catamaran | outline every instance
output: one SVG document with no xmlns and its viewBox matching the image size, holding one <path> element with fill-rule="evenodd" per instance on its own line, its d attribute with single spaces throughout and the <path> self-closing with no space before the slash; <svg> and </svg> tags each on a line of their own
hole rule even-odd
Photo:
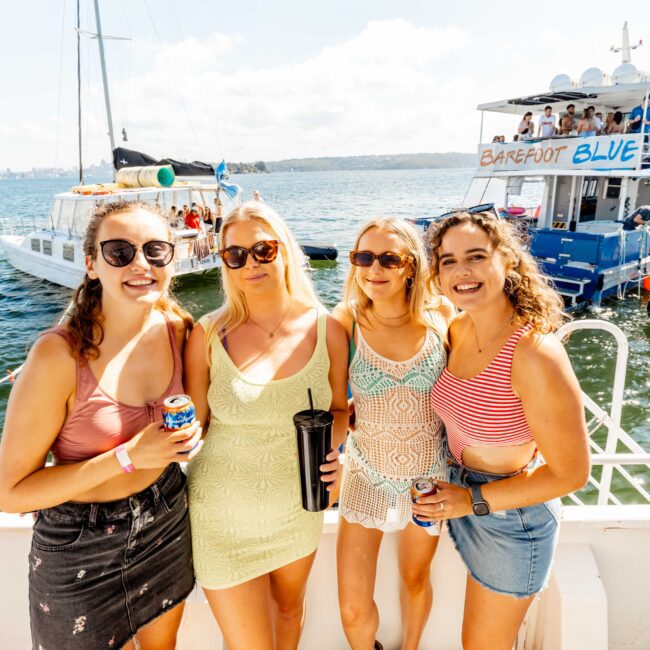
<svg viewBox="0 0 650 650">
<path fill-rule="evenodd" d="M 77 288 L 85 273 L 85 258 L 83 250 L 83 239 L 88 221 L 95 208 L 102 203 L 125 200 L 155 203 L 168 215 L 172 238 L 175 245 L 174 276 L 201 273 L 220 267 L 221 263 L 216 246 L 217 225 L 222 217 L 240 202 L 241 189 L 235 184 L 227 182 L 227 168 L 224 162 L 218 165 L 198 162 L 190 163 L 168 160 L 156 165 L 154 160 L 145 154 L 116 147 L 104 52 L 104 37 L 101 25 L 98 0 L 94 0 L 97 33 L 83 31 L 77 22 L 77 40 L 84 33 L 97 38 L 98 43 L 109 137 L 113 162 L 115 183 L 85 185 L 81 158 L 82 144 L 81 114 L 79 114 L 79 185 L 66 192 L 55 195 L 46 226 L 39 227 L 35 218 L 11 217 L 0 218 L 0 244 L 10 265 L 23 272 L 69 288 Z M 339 253 L 335 245 L 306 240 L 301 246 L 306 259 L 334 261 Z M 212 223 L 204 224 L 201 230 L 189 228 L 172 208 L 194 205 L 203 214 L 210 209 Z M 177 180 L 177 174 L 186 180 Z M 206 176 L 214 177 L 206 182 Z"/>
</svg>

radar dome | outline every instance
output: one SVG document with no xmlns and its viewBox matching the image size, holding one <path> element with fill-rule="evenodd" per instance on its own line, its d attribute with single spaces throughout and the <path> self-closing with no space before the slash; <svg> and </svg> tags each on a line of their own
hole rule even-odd
<svg viewBox="0 0 650 650">
<path fill-rule="evenodd" d="M 648 77 L 647 73 L 640 71 L 632 63 L 623 63 L 617 67 L 612 74 L 612 79 L 614 84 L 629 84 L 647 81 Z"/>
<path fill-rule="evenodd" d="M 604 72 L 598 68 L 594 67 L 584 71 L 580 78 L 580 87 L 595 87 L 607 84 L 608 79 Z"/>
<path fill-rule="evenodd" d="M 566 74 L 560 74 L 555 76 L 552 80 L 550 84 L 550 88 L 551 92 L 557 92 L 569 90 L 575 87 L 575 82 Z"/>
</svg>

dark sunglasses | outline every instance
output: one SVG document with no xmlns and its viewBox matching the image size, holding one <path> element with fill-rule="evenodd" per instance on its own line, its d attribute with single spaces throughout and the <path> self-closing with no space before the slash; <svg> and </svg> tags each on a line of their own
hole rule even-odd
<svg viewBox="0 0 650 650">
<path fill-rule="evenodd" d="M 172 260 L 174 255 L 174 244 L 166 241 L 158 240 L 148 241 L 141 246 L 137 246 L 133 243 L 127 240 L 119 239 L 113 239 L 100 242 L 101 251 L 104 259 L 109 265 L 116 267 L 123 267 L 129 265 L 135 258 L 138 250 L 142 250 L 144 256 L 148 263 L 152 266 L 160 268 L 167 266 Z"/>
<path fill-rule="evenodd" d="M 362 251 L 354 250 L 350 252 L 349 258 L 352 265 L 362 267 L 371 267 L 375 260 L 379 261 L 380 266 L 387 269 L 397 269 L 402 268 L 408 263 L 414 261 L 414 256 L 387 251 L 377 255 L 369 251 Z"/>
<path fill-rule="evenodd" d="M 277 257 L 279 246 L 278 240 L 264 240 L 256 243 L 250 248 L 238 246 L 231 246 L 219 251 L 220 256 L 224 263 L 231 269 L 238 269 L 244 267 L 249 253 L 255 260 L 261 264 L 267 264 L 273 262 Z"/>
</svg>

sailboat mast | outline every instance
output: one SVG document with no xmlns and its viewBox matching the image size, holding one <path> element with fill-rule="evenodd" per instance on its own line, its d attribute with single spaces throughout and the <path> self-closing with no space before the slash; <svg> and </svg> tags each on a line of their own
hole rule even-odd
<svg viewBox="0 0 650 650">
<path fill-rule="evenodd" d="M 108 129 L 111 151 L 111 155 L 110 160 L 112 160 L 115 147 L 112 116 L 110 104 L 109 92 L 107 78 L 103 38 L 99 8 L 99 0 L 94 0 L 95 11 L 100 60 L 106 109 L 108 125 Z"/>
<path fill-rule="evenodd" d="M 82 157 L 82 133 L 81 110 L 81 67 L 80 44 L 80 40 L 81 36 L 80 31 L 80 0 L 77 0 L 77 70 L 78 92 L 78 145 L 79 167 L 79 181 L 80 185 L 84 184 Z"/>
</svg>

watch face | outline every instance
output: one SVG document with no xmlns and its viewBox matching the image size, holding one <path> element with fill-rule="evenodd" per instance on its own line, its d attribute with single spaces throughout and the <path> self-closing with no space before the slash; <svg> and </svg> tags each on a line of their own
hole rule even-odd
<svg viewBox="0 0 650 650">
<path fill-rule="evenodd" d="M 484 502 L 473 503 L 473 510 L 475 515 L 480 516 L 488 515 L 490 511 L 488 505 Z"/>
</svg>

